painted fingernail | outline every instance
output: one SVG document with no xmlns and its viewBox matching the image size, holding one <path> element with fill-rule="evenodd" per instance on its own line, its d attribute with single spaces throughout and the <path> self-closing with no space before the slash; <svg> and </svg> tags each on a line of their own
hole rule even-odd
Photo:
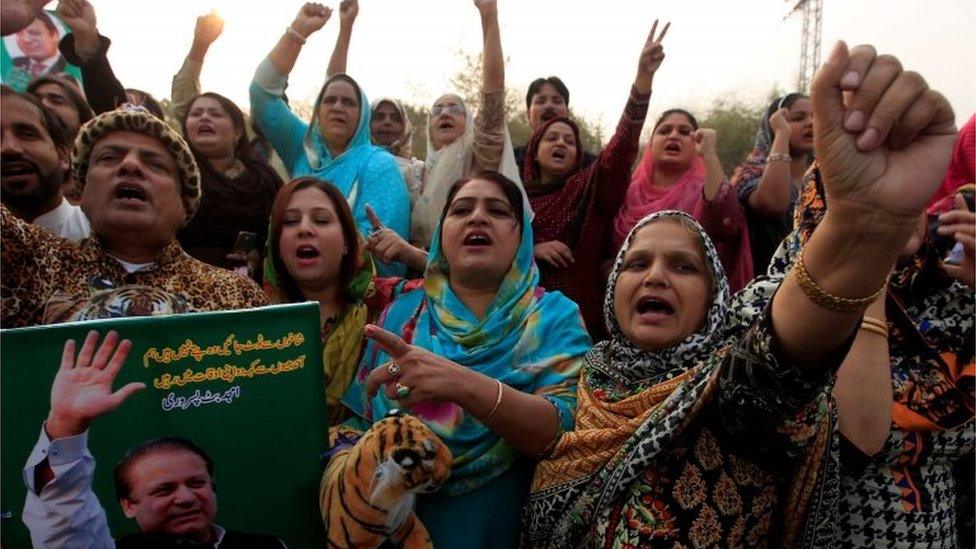
<svg viewBox="0 0 976 549">
<path fill-rule="evenodd" d="M 865 115 L 861 110 L 854 110 L 849 112 L 845 118 L 844 127 L 849 131 L 860 131 L 866 122 Z"/>
<path fill-rule="evenodd" d="M 878 132 L 873 128 L 867 128 L 858 138 L 856 142 L 858 147 L 863 150 L 868 150 L 874 147 L 878 138 Z"/>
<path fill-rule="evenodd" d="M 847 88 L 854 88 L 858 86 L 860 82 L 860 74 L 856 71 L 851 70 L 847 72 L 842 78 L 840 82 L 841 86 Z"/>
</svg>

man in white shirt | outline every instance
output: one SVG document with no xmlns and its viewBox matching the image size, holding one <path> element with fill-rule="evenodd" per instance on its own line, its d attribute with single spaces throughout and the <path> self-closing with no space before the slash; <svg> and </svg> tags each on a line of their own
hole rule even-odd
<svg viewBox="0 0 976 549">
<path fill-rule="evenodd" d="M 90 230 L 89 221 L 80 207 L 72 205 L 63 197 L 62 186 L 69 163 L 69 143 L 63 126 L 54 114 L 35 97 L 20 94 L 5 85 L 0 87 L 0 178 L 1 199 L 14 215 L 69 240 L 79 241 L 89 236 Z"/>
</svg>

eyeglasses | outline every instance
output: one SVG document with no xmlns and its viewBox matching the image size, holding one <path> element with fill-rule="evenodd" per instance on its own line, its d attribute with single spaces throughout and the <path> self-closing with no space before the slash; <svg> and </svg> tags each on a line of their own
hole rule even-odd
<svg viewBox="0 0 976 549">
<path fill-rule="evenodd" d="M 464 106 L 456 103 L 452 103 L 445 105 L 435 105 L 431 110 L 431 117 L 437 117 L 446 111 L 448 114 L 455 115 L 464 114 L 465 110 Z"/>
</svg>

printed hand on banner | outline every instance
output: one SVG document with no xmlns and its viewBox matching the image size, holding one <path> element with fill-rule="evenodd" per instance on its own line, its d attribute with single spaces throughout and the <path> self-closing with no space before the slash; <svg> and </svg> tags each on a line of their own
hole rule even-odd
<svg viewBox="0 0 976 549">
<path fill-rule="evenodd" d="M 87 429 L 91 421 L 116 409 L 130 396 L 145 387 L 144 383 L 136 382 L 130 383 L 113 392 L 112 385 L 127 357 L 132 345 L 130 340 L 118 341 L 118 332 L 110 331 L 96 351 L 99 333 L 93 330 L 88 335 L 75 359 L 75 340 L 67 340 L 64 347 L 60 368 L 55 377 L 51 391 L 51 410 L 44 428 L 51 440 L 78 435 Z"/>
</svg>

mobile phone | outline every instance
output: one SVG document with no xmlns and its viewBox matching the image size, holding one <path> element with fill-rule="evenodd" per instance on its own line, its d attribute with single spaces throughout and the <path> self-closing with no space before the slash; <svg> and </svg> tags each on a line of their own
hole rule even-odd
<svg viewBox="0 0 976 549">
<path fill-rule="evenodd" d="M 233 253 L 242 255 L 246 255 L 256 248 L 257 234 L 253 232 L 245 231 L 239 231 L 237 235 L 233 249 Z"/>
<path fill-rule="evenodd" d="M 964 256 L 964 251 L 962 245 L 957 242 L 952 235 L 939 235 L 937 231 L 939 224 L 937 216 L 932 216 L 930 220 L 930 236 L 939 256 L 944 258 L 943 262 L 948 265 L 960 265 Z M 976 211 L 976 196 L 973 185 L 966 185 L 958 189 L 957 193 L 962 194 L 969 211 Z"/>
</svg>

